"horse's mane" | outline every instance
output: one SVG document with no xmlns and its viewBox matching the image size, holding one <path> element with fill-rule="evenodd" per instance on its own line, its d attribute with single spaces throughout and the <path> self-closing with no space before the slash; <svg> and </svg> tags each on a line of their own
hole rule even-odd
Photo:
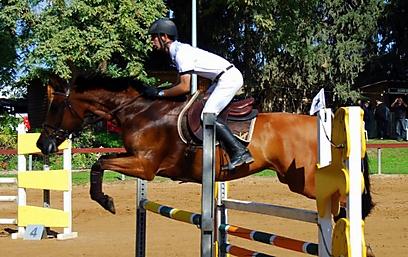
<svg viewBox="0 0 408 257">
<path fill-rule="evenodd" d="M 89 90 L 102 89 L 107 90 L 111 92 L 117 92 L 125 90 L 132 86 L 135 89 L 139 92 L 143 92 L 146 87 L 142 82 L 134 77 L 123 77 L 113 78 L 109 76 L 105 75 L 97 75 L 89 76 L 81 75 L 75 80 L 76 90 L 78 92 L 84 92 Z"/>
<path fill-rule="evenodd" d="M 143 93 L 146 89 L 147 85 L 144 85 L 142 81 L 138 80 L 134 77 L 123 77 L 113 78 L 109 76 L 105 75 L 101 75 L 97 75 L 89 76 L 81 75 L 76 79 L 74 83 L 76 86 L 76 92 L 80 93 L 91 90 L 103 89 L 112 92 L 120 92 L 125 90 L 129 88 L 129 87 L 133 88 L 140 93 Z M 174 102 L 184 102 L 188 99 L 187 94 L 183 95 L 167 98 Z"/>
</svg>

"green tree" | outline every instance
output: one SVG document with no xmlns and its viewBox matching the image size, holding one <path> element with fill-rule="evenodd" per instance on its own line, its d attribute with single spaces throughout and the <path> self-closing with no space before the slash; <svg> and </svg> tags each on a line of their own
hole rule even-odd
<svg viewBox="0 0 408 257">
<path fill-rule="evenodd" d="M 385 6 L 382 11 L 378 26 L 379 42 L 380 48 L 372 51 L 373 58 L 371 60 L 366 66 L 366 72 L 360 76 L 361 85 L 377 82 L 383 80 L 408 80 L 408 26 L 408 16 L 406 15 L 408 11 L 408 2 L 403 0 L 390 0 L 385 2 Z"/>
<path fill-rule="evenodd" d="M 353 95 L 353 85 L 358 84 L 356 79 L 377 55 L 376 48 L 378 43 L 377 20 L 384 2 L 380 0 L 345 1 L 339 0 L 267 0 L 254 1 L 250 0 L 204 0 L 198 1 L 198 46 L 224 56 L 237 66 L 244 73 L 246 93 L 261 97 L 265 110 L 297 112 L 305 111 L 308 107 L 301 99 L 313 97 L 322 86 L 328 93 L 328 101 L 344 101 Z M 49 69 L 64 79 L 71 80 L 81 73 L 105 72 L 115 76 L 131 75 L 146 79 L 143 64 L 147 54 L 151 49 L 146 31 L 151 23 L 159 17 L 166 16 L 167 10 L 166 4 L 174 13 L 175 21 L 179 27 L 181 41 L 189 42 L 191 38 L 191 1 L 175 0 L 156 1 L 150 0 L 135 1 L 85 0 L 62 1 L 2 0 L 0 20 L 4 29 L 15 43 L 12 48 L 19 50 L 19 70 L 28 78 L 41 76 L 40 70 Z M 13 67 L 17 62 L 12 63 L 0 67 Z"/>
<path fill-rule="evenodd" d="M 14 31 L 10 30 L 6 25 L 3 19 L 2 20 L 0 16 L 0 85 L 1 85 L 13 80 L 15 76 L 14 68 L 16 67 L 17 60 L 16 47 L 17 43 L 14 36 Z M 3 0 L 0 3 L 0 13 L 3 12 L 3 5 L 7 2 Z"/>
<path fill-rule="evenodd" d="M 352 89 L 357 77 L 370 57 L 367 53 L 367 48 L 372 46 L 377 34 L 376 24 L 381 8 L 381 0 L 346 1 L 340 0 L 307 0 L 303 1 L 289 0 L 250 1 L 232 0 L 227 2 L 218 0 L 199 1 L 198 26 L 198 46 L 215 52 L 229 59 L 244 73 L 247 93 L 257 95 L 262 98 L 265 110 L 298 112 L 305 111 L 308 107 L 301 99 L 313 97 L 322 86 L 329 93 L 328 100 L 344 101 L 353 95 Z M 190 31 L 191 11 L 182 0 L 167 1 L 170 9 L 174 10 L 175 20 L 181 29 L 180 38 L 188 41 L 190 37 L 185 31 Z"/>
<path fill-rule="evenodd" d="M 148 35 L 146 34 L 149 24 L 166 13 L 167 9 L 163 2 L 150 0 L 133 1 L 129 0 L 84 0 L 62 1 L 12 0 L 4 5 L 0 17 L 7 27 L 14 31 L 20 53 L 21 64 L 19 68 L 27 78 L 40 77 L 41 70 L 48 69 L 66 80 L 72 80 L 82 73 L 90 73 L 99 72 L 108 73 L 114 76 L 136 76 L 142 79 L 147 78 L 143 68 L 144 59 L 150 48 Z"/>
</svg>

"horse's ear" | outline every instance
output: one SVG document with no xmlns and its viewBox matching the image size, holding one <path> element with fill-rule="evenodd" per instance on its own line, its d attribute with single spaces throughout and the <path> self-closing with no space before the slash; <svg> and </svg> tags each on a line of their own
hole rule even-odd
<svg viewBox="0 0 408 257">
<path fill-rule="evenodd" d="M 49 84 L 54 90 L 55 91 L 59 91 L 64 92 L 67 84 L 66 83 L 65 81 L 58 76 L 54 74 L 51 74 L 49 77 Z"/>
</svg>

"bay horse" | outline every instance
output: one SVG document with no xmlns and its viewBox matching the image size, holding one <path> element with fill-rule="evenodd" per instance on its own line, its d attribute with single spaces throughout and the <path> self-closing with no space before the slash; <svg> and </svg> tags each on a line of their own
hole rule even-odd
<svg viewBox="0 0 408 257">
<path fill-rule="evenodd" d="M 127 175 L 150 181 L 157 176 L 166 177 L 176 181 L 201 183 L 202 174 L 202 148 L 193 148 L 181 140 L 178 131 L 177 122 L 179 114 L 189 101 L 190 95 L 169 99 L 152 100 L 142 96 L 146 86 L 141 82 L 132 78 L 114 78 L 100 76 L 80 77 L 71 86 L 56 78 L 52 78 L 51 83 L 55 89 L 37 146 L 44 154 L 55 153 L 59 145 L 72 133 L 82 130 L 85 118 L 91 115 L 116 122 L 121 126 L 123 145 L 127 153 L 100 157 L 91 168 L 90 197 L 111 213 L 115 213 L 113 199 L 102 192 L 102 182 L 104 170 L 111 170 Z M 252 164 L 237 167 L 233 172 L 221 169 L 222 151 L 218 146 L 216 152 L 216 181 L 227 181 L 242 178 L 267 169 L 276 171 L 279 181 L 288 185 L 290 191 L 315 199 L 315 170 L 317 162 L 317 117 L 313 116 L 285 113 L 259 113 L 254 126 L 252 139 L 247 146 L 255 160 Z M 363 218 L 367 217 L 373 207 L 370 190 L 367 155 L 362 161 L 366 189 L 362 196 L 363 200 Z"/>
</svg>

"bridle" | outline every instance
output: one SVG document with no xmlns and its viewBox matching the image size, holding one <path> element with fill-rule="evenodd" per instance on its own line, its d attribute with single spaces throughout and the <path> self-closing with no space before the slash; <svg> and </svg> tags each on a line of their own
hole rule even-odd
<svg viewBox="0 0 408 257">
<path fill-rule="evenodd" d="M 55 126 L 44 123 L 43 122 L 42 129 L 46 132 L 47 136 L 48 136 L 57 140 L 68 138 L 70 134 L 71 134 L 75 131 L 64 130 L 60 128 L 61 122 L 62 124 L 63 115 L 59 115 L 59 119 Z M 83 122 L 84 119 L 79 116 L 79 115 L 73 108 L 69 101 L 70 91 L 71 85 L 68 85 L 67 89 L 65 93 L 61 92 L 55 91 L 51 94 L 55 95 L 59 95 L 64 97 L 64 103 L 63 108 L 60 113 L 64 113 L 65 109 L 68 108 L 68 109 L 73 116 L 79 119 Z M 77 131 L 80 131 L 84 128 L 82 127 Z M 48 129 L 52 130 L 51 134 Z"/>
<path fill-rule="evenodd" d="M 59 95 L 64 97 L 64 104 L 63 108 L 60 112 L 63 114 L 66 108 L 67 108 L 73 116 L 81 120 L 82 126 L 78 129 L 74 131 L 64 130 L 60 128 L 63 119 L 63 115 L 59 115 L 59 119 L 55 126 L 43 123 L 42 127 L 48 136 L 57 140 L 61 140 L 69 137 L 72 133 L 77 133 L 104 119 L 105 117 L 99 116 L 92 120 L 84 123 L 84 119 L 78 114 L 72 106 L 69 101 L 71 90 L 71 84 L 69 84 L 65 93 L 56 91 L 51 94 L 55 95 Z M 122 109 L 124 107 L 130 104 L 143 95 L 143 93 L 137 96 L 128 100 L 109 112 L 107 114 L 113 118 L 109 120 L 115 120 L 115 113 Z M 48 129 L 52 130 L 51 134 Z"/>
</svg>

